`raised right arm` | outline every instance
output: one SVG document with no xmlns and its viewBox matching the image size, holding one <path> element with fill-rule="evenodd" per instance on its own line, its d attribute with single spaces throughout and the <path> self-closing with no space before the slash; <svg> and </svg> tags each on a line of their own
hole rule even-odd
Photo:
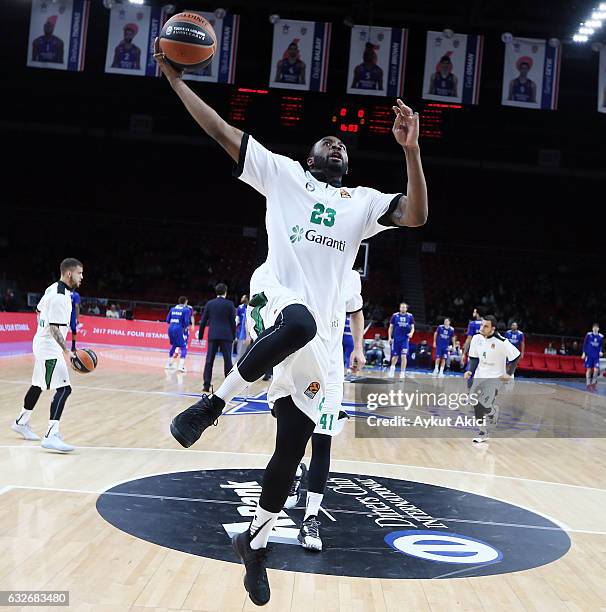
<svg viewBox="0 0 606 612">
<path fill-rule="evenodd" d="M 243 133 L 242 131 L 229 124 L 212 108 L 208 105 L 191 90 L 182 79 L 180 73 L 168 63 L 164 54 L 160 51 L 157 38 L 156 40 L 154 57 L 159 66 L 169 83 L 188 111 L 204 131 L 219 144 L 223 147 L 228 154 L 236 163 L 238 162 Z"/>
</svg>

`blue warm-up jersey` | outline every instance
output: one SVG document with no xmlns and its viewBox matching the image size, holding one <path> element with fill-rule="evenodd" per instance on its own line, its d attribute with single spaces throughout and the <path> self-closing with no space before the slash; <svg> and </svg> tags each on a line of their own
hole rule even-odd
<svg viewBox="0 0 606 612">
<path fill-rule="evenodd" d="M 237 314 L 239 323 L 237 336 L 238 340 L 245 340 L 247 336 L 246 329 L 246 316 L 247 304 L 240 304 L 237 308 Z"/>
<path fill-rule="evenodd" d="M 519 78 L 515 78 L 512 91 L 512 99 L 516 101 L 524 102 L 528 102 L 528 103 L 532 101 L 532 82 L 529 78 L 525 82 L 521 82 Z"/>
<path fill-rule="evenodd" d="M 599 355 L 602 350 L 604 338 L 604 334 L 590 332 L 586 334 L 583 346 L 583 351 L 587 357 L 594 358 L 599 358 Z"/>
<path fill-rule="evenodd" d="M 392 337 L 396 340 L 407 337 L 410 333 L 411 329 L 414 324 L 414 318 L 412 314 L 408 312 L 404 314 L 397 312 L 392 315 L 390 322 L 393 327 L 393 332 Z"/>
<path fill-rule="evenodd" d="M 288 83 L 299 83 L 299 79 L 303 68 L 303 63 L 298 60 L 292 64 L 286 60 L 284 60 L 281 66 L 281 72 L 279 82 Z"/>
<path fill-rule="evenodd" d="M 508 339 L 519 351 L 523 340 L 524 340 L 524 334 L 520 330 L 516 331 L 508 330 L 505 335 L 506 339 Z"/>
<path fill-rule="evenodd" d="M 480 329 L 482 324 L 482 320 L 471 320 L 468 325 L 467 332 L 467 336 L 473 336 L 480 333 Z"/>
<path fill-rule="evenodd" d="M 446 348 L 452 344 L 452 339 L 454 335 L 454 328 L 450 326 L 447 328 L 443 325 L 439 325 L 436 330 L 437 334 L 436 343 L 437 348 Z"/>
<path fill-rule="evenodd" d="M 368 69 L 366 68 L 364 64 L 361 64 L 355 68 L 355 73 L 357 82 L 356 87 L 361 89 L 378 90 L 383 74 L 383 72 L 381 68 L 375 65 Z"/>
<path fill-rule="evenodd" d="M 451 97 L 455 95 L 455 89 L 454 78 L 453 74 L 449 74 L 444 78 L 441 73 L 437 71 L 434 82 L 435 95 L 446 96 L 451 96 Z"/>
<path fill-rule="evenodd" d="M 179 304 L 173 307 L 172 307 L 167 316 L 166 321 L 170 326 L 175 326 L 177 325 L 185 329 L 189 327 L 191 322 L 192 310 L 189 306 Z"/>
</svg>

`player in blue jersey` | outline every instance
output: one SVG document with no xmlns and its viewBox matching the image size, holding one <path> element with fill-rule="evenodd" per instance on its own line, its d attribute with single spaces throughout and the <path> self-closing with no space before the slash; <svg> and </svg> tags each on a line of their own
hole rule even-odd
<svg viewBox="0 0 606 612">
<path fill-rule="evenodd" d="M 300 54 L 298 45 L 299 39 L 294 39 L 288 47 L 282 59 L 278 61 L 275 77 L 276 82 L 295 84 L 305 84 L 305 64 L 300 58 Z"/>
<path fill-rule="evenodd" d="M 594 323 L 592 327 L 592 331 L 587 333 L 584 340 L 582 356 L 584 360 L 584 365 L 586 369 L 586 377 L 587 385 L 596 385 L 599 372 L 599 363 L 600 359 L 603 355 L 603 347 L 604 335 L 599 332 L 599 323 Z"/>
<path fill-rule="evenodd" d="M 440 60 L 437 71 L 430 77 L 429 94 L 451 97 L 457 97 L 457 89 L 458 81 L 456 76 L 452 72 L 453 66 L 449 55 L 444 55 Z"/>
<path fill-rule="evenodd" d="M 444 377 L 444 371 L 451 349 L 454 349 L 455 338 L 454 329 L 450 324 L 451 323 L 449 318 L 445 318 L 444 323 L 436 328 L 433 339 L 433 346 L 436 352 L 435 355 L 435 367 L 433 372 L 433 376 Z"/>
<path fill-rule="evenodd" d="M 62 40 L 53 34 L 58 17 L 56 14 L 48 17 L 43 27 L 44 35 L 36 38 L 32 43 L 32 61 L 52 63 L 58 63 L 62 64 L 64 60 L 64 44 Z"/>
<path fill-rule="evenodd" d="M 519 72 L 519 76 L 510 81 L 508 100 L 529 103 L 536 103 L 536 84 L 532 80 L 528 78 L 528 74 L 533 64 L 533 60 L 529 57 L 525 56 L 518 59 L 516 63 L 516 67 Z"/>
<path fill-rule="evenodd" d="M 363 54 L 363 62 L 355 67 L 351 89 L 355 88 L 371 90 L 383 90 L 383 70 L 377 65 L 378 57 L 376 51 L 379 47 L 367 41 Z"/>
<path fill-rule="evenodd" d="M 407 358 L 410 338 L 414 335 L 414 318 L 412 314 L 407 311 L 408 306 L 404 301 L 400 305 L 399 312 L 394 313 L 391 318 L 388 333 L 388 340 L 391 346 L 391 362 L 388 374 L 389 379 L 395 377 L 395 367 L 398 357 L 401 357 L 401 363 L 400 378 L 405 378 L 406 372 Z"/>
<path fill-rule="evenodd" d="M 354 340 L 351 328 L 351 319 L 350 314 L 346 314 L 343 335 L 342 340 L 344 365 L 348 375 L 351 371 L 350 366 L 350 361 L 351 355 L 354 349 Z"/>
<path fill-rule="evenodd" d="M 247 307 L 249 302 L 249 296 L 245 294 L 241 297 L 240 305 L 237 307 L 236 314 L 236 346 L 237 344 L 236 354 L 238 359 L 242 356 L 251 340 L 250 336 L 247 331 L 246 316 Z"/>
<path fill-rule="evenodd" d="M 112 64 L 112 68 L 140 70 L 140 64 L 141 50 L 132 42 L 138 31 L 138 26 L 133 23 L 128 23 L 123 27 L 124 35 L 124 39 L 115 47 L 114 58 Z"/>
<path fill-rule="evenodd" d="M 178 348 L 180 356 L 178 370 L 181 372 L 186 372 L 185 365 L 185 360 L 187 353 L 190 325 L 193 332 L 194 320 L 192 308 L 188 306 L 188 298 L 182 295 L 178 300 L 178 304 L 171 308 L 167 316 L 166 321 L 169 325 L 168 330 L 168 334 L 171 345 L 169 353 L 169 358 L 165 367 L 167 369 L 173 369 L 174 365 L 173 359 Z"/>
<path fill-rule="evenodd" d="M 77 327 L 79 319 L 81 299 L 79 294 L 76 290 L 71 292 L 72 308 L 70 323 L 70 327 L 72 336 L 72 345 L 71 350 L 74 351 L 76 350 Z"/>
<path fill-rule="evenodd" d="M 468 353 L 472 338 L 476 334 L 480 333 L 480 329 L 482 325 L 482 317 L 477 307 L 473 309 L 472 318 L 469 322 L 467 330 L 467 336 L 463 348 L 463 353 L 461 363 L 464 368 L 466 359 Z"/>
<path fill-rule="evenodd" d="M 525 350 L 525 337 L 523 332 L 519 330 L 517 322 L 512 322 L 511 329 L 506 332 L 505 336 L 510 342 L 513 345 L 519 350 L 521 355 L 519 359 L 523 359 Z"/>
</svg>

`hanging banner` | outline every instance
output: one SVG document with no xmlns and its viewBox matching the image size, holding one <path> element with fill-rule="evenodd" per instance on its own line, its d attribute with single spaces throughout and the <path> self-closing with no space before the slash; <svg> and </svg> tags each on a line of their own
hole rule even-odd
<svg viewBox="0 0 606 612">
<path fill-rule="evenodd" d="M 427 35 L 423 93 L 424 99 L 474 105 L 479 103 L 479 95 L 484 37 L 480 35 L 471 35 L 455 33 L 451 37 L 446 37 L 443 32 L 429 31 Z"/>
<path fill-rule="evenodd" d="M 606 46 L 600 50 L 599 57 L 598 93 L 598 112 L 606 113 Z"/>
<path fill-rule="evenodd" d="M 351 28 L 347 90 L 348 94 L 400 97 L 403 93 L 404 76 L 408 31 L 400 28 L 372 27 L 364 25 L 358 25 Z"/>
<path fill-rule="evenodd" d="M 271 70 L 269 80 L 269 86 L 275 88 L 326 92 L 331 30 L 331 24 L 323 22 L 280 20 L 274 24 Z"/>
<path fill-rule="evenodd" d="M 153 57 L 153 42 L 167 18 L 166 10 L 158 6 L 120 4 L 111 9 L 105 69 L 106 73 L 146 76 L 159 76 L 160 71 Z"/>
<path fill-rule="evenodd" d="M 502 94 L 502 105 L 534 109 L 544 109 L 553 110 L 557 109 L 561 52 L 560 46 L 552 46 L 542 39 L 513 38 L 512 42 L 505 45 L 505 53 Z"/>
<path fill-rule="evenodd" d="M 50 0 L 33 0 L 31 11 L 27 62 L 27 66 L 32 67 L 74 71 L 82 71 L 84 67 L 84 60 L 90 4 L 89 0 L 61 0 L 54 2 Z"/>
<path fill-rule="evenodd" d="M 234 84 L 235 74 L 240 15 L 227 14 L 222 18 L 217 18 L 213 12 L 195 11 L 186 11 L 195 12 L 203 16 L 212 25 L 217 37 L 217 49 L 211 64 L 198 71 L 192 72 L 188 71 L 183 76 L 183 80 L 193 80 L 205 82 Z"/>
</svg>

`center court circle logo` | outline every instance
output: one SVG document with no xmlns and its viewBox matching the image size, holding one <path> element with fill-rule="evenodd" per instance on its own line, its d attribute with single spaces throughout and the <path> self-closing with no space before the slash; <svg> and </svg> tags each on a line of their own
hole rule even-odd
<svg viewBox="0 0 606 612">
<path fill-rule="evenodd" d="M 418 531 L 399 531 L 388 534 L 385 538 L 385 542 L 396 550 L 413 557 L 436 562 L 458 564 L 485 563 L 494 562 L 503 558 L 503 554 L 497 549 L 482 541 L 453 533 L 446 534 L 442 532 L 429 530 L 420 530 Z"/>
<path fill-rule="evenodd" d="M 318 574 L 393 579 L 428 579 L 470 577 L 510 573 L 544 565 L 562 557 L 571 548 L 568 535 L 549 519 L 508 503 L 459 490 L 412 481 L 358 474 L 330 473 L 323 505 L 327 513 L 319 512 L 324 551 L 313 555 L 300 547 L 297 537 L 304 510 L 305 493 L 296 509 L 281 512 L 270 538 L 268 568 Z M 213 469 L 155 475 L 120 484 L 101 494 L 97 501 L 97 510 L 105 520 L 124 532 L 161 546 L 212 559 L 237 562 L 230 543 L 231 536 L 248 528 L 261 492 L 263 471 L 256 469 Z"/>
</svg>

